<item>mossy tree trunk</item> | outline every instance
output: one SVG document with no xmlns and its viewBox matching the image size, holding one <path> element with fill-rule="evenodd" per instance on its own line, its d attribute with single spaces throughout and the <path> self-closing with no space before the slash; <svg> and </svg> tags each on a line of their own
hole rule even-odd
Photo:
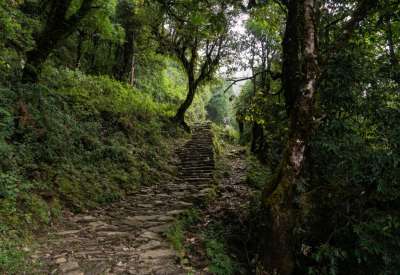
<svg viewBox="0 0 400 275">
<path fill-rule="evenodd" d="M 117 53 L 117 62 L 114 68 L 114 74 L 115 78 L 121 81 L 125 81 L 133 86 L 135 79 L 135 39 L 140 27 L 140 24 L 136 17 L 135 10 L 136 9 L 135 4 L 131 1 L 123 0 L 118 2 L 117 11 L 117 17 L 119 22 L 123 28 L 125 33 L 125 40 L 123 45 L 119 46 Z"/>
<path fill-rule="evenodd" d="M 292 274 L 295 268 L 295 245 L 293 237 L 293 232 L 297 223 L 301 218 L 302 210 L 296 203 L 296 188 L 304 165 L 307 148 L 310 137 L 315 128 L 314 115 L 316 91 L 316 85 L 320 71 L 318 60 L 326 60 L 330 58 L 335 58 L 335 53 L 345 47 L 362 20 L 363 20 L 378 7 L 379 1 L 369 0 L 363 0 L 358 3 L 351 17 L 343 27 L 341 33 L 329 54 L 324 59 L 318 58 L 318 45 L 316 20 L 319 1 L 314 0 L 287 1 L 288 13 L 283 44 L 283 57 L 282 80 L 289 120 L 289 129 L 288 140 L 284 156 L 272 182 L 266 186 L 263 192 L 263 206 L 269 222 L 269 230 L 265 234 L 265 252 L 263 256 L 263 264 L 267 271 L 283 275 Z"/>
<path fill-rule="evenodd" d="M 63 40 L 69 36 L 75 31 L 82 20 L 92 9 L 92 4 L 95 0 L 84 0 L 78 10 L 67 18 L 67 14 L 72 0 L 53 0 L 49 2 L 49 14 L 45 23 L 43 30 L 37 34 L 35 40 L 36 46 L 26 54 L 26 63 L 23 71 L 22 82 L 37 82 L 43 64 L 51 53 L 59 44 Z"/>
<path fill-rule="evenodd" d="M 295 267 L 295 260 L 293 252 L 293 244 L 292 233 L 298 215 L 294 201 L 296 185 L 304 163 L 306 147 L 313 128 L 313 120 L 316 85 L 318 75 L 317 40 L 315 19 L 316 9 L 316 0 L 301 0 L 297 1 L 290 1 L 288 5 L 288 16 L 283 46 L 283 82 L 289 117 L 289 136 L 285 154 L 272 186 L 264 191 L 263 197 L 270 224 L 269 232 L 266 232 L 266 249 L 263 263 L 267 270 L 283 275 L 292 274 Z"/>
<path fill-rule="evenodd" d="M 393 33 L 392 18 L 393 16 L 391 12 L 387 12 L 384 17 L 386 37 L 388 50 L 389 50 L 389 58 L 392 69 L 391 76 L 394 81 L 398 84 L 400 84 L 400 73 L 398 72 L 399 68 L 399 63 L 398 59 L 396 55 L 395 45 L 393 37 Z M 385 3 L 386 6 L 389 6 L 389 0 L 386 0 Z"/>
<path fill-rule="evenodd" d="M 193 76 L 189 76 L 188 85 L 188 93 L 187 93 L 185 101 L 180 105 L 174 118 L 174 121 L 181 125 L 186 131 L 190 130 L 188 125 L 186 123 L 184 118 L 185 114 L 191 105 L 194 99 L 195 94 L 197 89 Z"/>
</svg>

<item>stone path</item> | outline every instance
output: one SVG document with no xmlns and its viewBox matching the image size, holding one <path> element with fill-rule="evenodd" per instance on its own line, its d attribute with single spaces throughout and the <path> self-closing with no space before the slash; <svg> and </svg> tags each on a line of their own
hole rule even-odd
<svg viewBox="0 0 400 275">
<path fill-rule="evenodd" d="M 213 176 L 214 163 L 212 143 L 212 136 L 209 124 L 195 125 L 191 140 L 177 152 L 181 160 L 179 167 L 180 180 L 172 183 L 160 184 L 156 186 L 144 187 L 124 200 L 90 212 L 90 214 L 79 214 L 66 216 L 56 232 L 50 233 L 39 240 L 40 246 L 33 258 L 42 263 L 41 270 L 37 270 L 39 274 L 76 275 L 131 274 L 141 275 L 150 274 L 174 275 L 187 274 L 184 268 L 179 265 L 178 257 L 165 238 L 165 233 L 172 224 L 177 216 L 192 206 L 193 202 L 202 198 L 206 195 Z"/>
<path fill-rule="evenodd" d="M 192 136 L 192 139 L 183 146 L 184 147 L 177 152 L 181 160 L 180 177 L 183 182 L 187 182 L 195 184 L 204 183 L 209 183 L 213 177 L 214 165 L 215 165 L 213 148 L 212 143 L 212 139 L 211 124 L 200 124 L 195 126 Z"/>
</svg>

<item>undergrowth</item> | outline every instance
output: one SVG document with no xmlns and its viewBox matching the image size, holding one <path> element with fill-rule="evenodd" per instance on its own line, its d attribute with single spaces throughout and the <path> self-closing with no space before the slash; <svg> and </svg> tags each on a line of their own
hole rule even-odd
<svg viewBox="0 0 400 275">
<path fill-rule="evenodd" d="M 271 175 L 272 177 L 271 171 L 269 167 L 263 164 L 253 155 L 248 154 L 246 161 L 247 168 L 246 181 L 248 185 L 258 190 L 262 190 L 267 183 L 271 180 Z"/>
<path fill-rule="evenodd" d="M 185 255 L 185 231 L 195 224 L 200 221 L 200 214 L 198 210 L 194 208 L 192 208 L 185 211 L 175 222 L 170 229 L 166 233 L 168 239 L 171 243 L 173 247 L 178 253 L 182 259 Z"/>
<path fill-rule="evenodd" d="M 224 226 L 219 223 L 211 223 L 203 228 L 199 228 L 198 224 L 201 220 L 201 212 L 194 208 L 188 210 L 183 214 L 180 217 L 167 232 L 167 237 L 173 247 L 178 254 L 180 258 L 181 263 L 187 265 L 191 264 L 187 257 L 190 253 L 200 248 L 205 251 L 205 255 L 207 259 L 208 265 L 207 269 L 213 274 L 220 275 L 229 275 L 234 274 L 237 269 L 237 266 L 234 260 L 230 257 L 224 235 L 225 233 Z M 195 239 L 200 238 L 198 247 L 193 247 L 193 243 L 187 241 L 188 235 Z"/>
<path fill-rule="evenodd" d="M 222 224 L 218 223 L 214 223 L 207 226 L 207 227 L 202 234 L 203 236 L 205 246 L 208 259 L 209 259 L 209 270 L 212 274 L 221 275 L 229 275 L 234 274 L 237 270 L 237 264 L 231 257 L 228 253 L 228 250 L 226 242 L 226 237 L 223 235 L 226 233 L 226 229 Z"/>
</svg>

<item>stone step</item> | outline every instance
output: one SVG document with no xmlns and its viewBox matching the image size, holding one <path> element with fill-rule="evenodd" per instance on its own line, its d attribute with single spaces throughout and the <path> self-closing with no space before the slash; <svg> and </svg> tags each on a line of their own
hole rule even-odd
<svg viewBox="0 0 400 275">
<path fill-rule="evenodd" d="M 184 182 L 193 183 L 198 182 L 196 183 L 212 182 L 213 178 L 209 178 L 206 177 L 202 178 L 185 178 L 181 180 Z"/>
<path fill-rule="evenodd" d="M 191 156 L 195 155 L 200 156 L 213 156 L 213 153 L 208 151 L 202 151 L 204 152 L 200 151 L 190 150 L 191 151 L 183 152 L 178 153 L 179 156 Z"/>
<path fill-rule="evenodd" d="M 181 178 L 185 180 L 185 179 L 200 178 L 205 178 L 212 179 L 213 177 L 213 173 L 207 174 L 198 174 L 194 173 L 192 174 L 184 174 L 180 175 Z"/>
<path fill-rule="evenodd" d="M 189 168 L 190 169 L 182 169 L 178 172 L 181 173 L 187 173 L 191 172 L 202 173 L 213 173 L 214 171 L 214 169 L 195 169 L 197 168 L 193 169 Z"/>
<path fill-rule="evenodd" d="M 212 172 L 214 171 L 213 167 L 206 168 L 200 167 L 201 168 L 197 167 L 182 167 L 181 171 L 185 172 L 188 171 L 195 171 L 201 173 L 207 173 Z"/>
<path fill-rule="evenodd" d="M 204 163 L 204 162 L 193 163 L 188 162 L 184 163 L 181 163 L 181 168 L 184 169 L 201 168 L 213 169 L 215 168 L 215 164 L 209 161 Z"/>
<path fill-rule="evenodd" d="M 183 156 L 185 157 L 180 157 L 180 160 L 183 162 L 189 161 L 187 162 L 196 161 L 212 161 L 213 159 L 213 157 L 211 156 L 197 156 L 193 157 L 189 156 Z"/>
<path fill-rule="evenodd" d="M 181 165 L 187 167 L 197 166 L 204 165 L 204 166 L 208 165 L 214 167 L 215 164 L 213 159 L 209 159 L 211 160 L 189 160 L 183 161 Z"/>
<path fill-rule="evenodd" d="M 201 172 L 194 170 L 185 170 L 187 171 L 182 171 L 178 174 L 183 175 L 205 175 L 210 176 L 208 175 L 213 175 L 213 171 L 206 172 L 200 171 Z"/>
<path fill-rule="evenodd" d="M 199 152 L 211 152 L 212 154 L 213 150 L 211 147 L 198 148 L 200 147 L 187 147 L 185 148 L 180 149 L 182 150 L 176 151 L 180 153 L 181 152 L 190 153 L 194 151 Z"/>
</svg>

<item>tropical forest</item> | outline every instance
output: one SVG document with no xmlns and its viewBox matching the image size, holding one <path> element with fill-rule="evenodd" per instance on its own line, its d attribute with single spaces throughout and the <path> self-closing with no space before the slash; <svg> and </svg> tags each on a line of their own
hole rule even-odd
<svg viewBox="0 0 400 275">
<path fill-rule="evenodd" d="M 0 0 L 0 275 L 13 275 L 297 275 L 400 275 L 400 0 Z"/>
</svg>

